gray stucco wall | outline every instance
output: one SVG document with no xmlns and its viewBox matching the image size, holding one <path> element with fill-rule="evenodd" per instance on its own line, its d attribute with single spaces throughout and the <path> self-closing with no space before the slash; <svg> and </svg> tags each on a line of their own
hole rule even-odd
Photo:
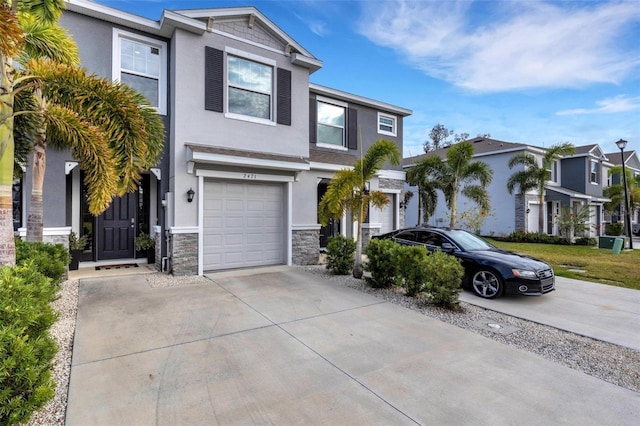
<svg viewBox="0 0 640 426">
<path fill-rule="evenodd" d="M 290 59 L 283 54 L 210 33 L 199 36 L 177 30 L 174 39 L 175 64 L 183 64 L 174 70 L 174 85 L 172 93 L 175 98 L 174 122 L 181 124 L 173 127 L 173 153 L 172 190 L 179 194 L 196 185 L 195 177 L 186 173 L 187 150 L 184 144 L 196 144 L 299 157 L 308 157 L 308 70 L 291 64 Z M 224 113 L 208 111 L 204 107 L 204 89 L 205 73 L 204 59 L 205 45 L 222 50 L 226 47 L 234 48 L 248 55 L 254 55 L 275 62 L 276 66 L 292 71 L 292 125 L 256 123 L 244 120 L 226 117 Z M 196 225 L 197 213 L 195 203 L 176 214 L 175 226 Z"/>
</svg>

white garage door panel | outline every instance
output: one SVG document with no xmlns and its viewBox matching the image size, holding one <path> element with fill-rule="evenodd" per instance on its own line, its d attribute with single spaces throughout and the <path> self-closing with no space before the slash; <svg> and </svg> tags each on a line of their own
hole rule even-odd
<svg viewBox="0 0 640 426">
<path fill-rule="evenodd" d="M 389 202 L 386 206 L 382 208 L 379 215 L 381 226 L 381 234 L 387 233 L 393 231 L 395 228 L 394 214 L 395 206 L 395 194 L 384 194 L 389 198 Z"/>
<path fill-rule="evenodd" d="M 253 266 L 271 265 L 284 263 L 284 185 L 279 183 L 267 183 L 209 180 L 205 182 L 204 199 L 204 220 L 203 265 L 205 270 L 214 270 Z"/>
</svg>

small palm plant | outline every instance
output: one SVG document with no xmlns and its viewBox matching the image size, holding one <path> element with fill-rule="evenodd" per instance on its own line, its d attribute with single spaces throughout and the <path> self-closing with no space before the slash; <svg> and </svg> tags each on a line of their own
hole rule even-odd
<svg viewBox="0 0 640 426">
<path fill-rule="evenodd" d="M 331 218 L 340 219 L 346 211 L 350 211 L 353 219 L 357 224 L 356 254 L 354 262 L 353 274 L 354 278 L 361 278 L 363 274 L 362 259 L 362 224 L 367 215 L 369 204 L 382 209 L 389 201 L 386 195 L 380 191 L 370 191 L 367 184 L 383 166 L 387 159 L 393 165 L 400 165 L 401 155 L 395 143 L 388 140 L 380 139 L 371 146 L 362 158 L 358 159 L 353 169 L 342 169 L 335 173 L 319 205 L 319 219 L 321 224 L 326 225 Z"/>
</svg>

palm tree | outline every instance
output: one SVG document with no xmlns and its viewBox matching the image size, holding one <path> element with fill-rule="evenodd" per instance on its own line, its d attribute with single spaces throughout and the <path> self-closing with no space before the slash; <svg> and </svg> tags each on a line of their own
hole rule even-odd
<svg viewBox="0 0 640 426">
<path fill-rule="evenodd" d="M 329 184 L 326 192 L 319 204 L 319 219 L 322 225 L 326 225 L 331 218 L 340 219 L 348 210 L 357 224 L 356 253 L 352 275 L 356 278 L 361 278 L 363 274 L 362 261 L 362 224 L 366 217 L 370 204 L 378 208 L 383 208 L 389 201 L 386 195 L 380 191 L 368 191 L 367 184 L 384 165 L 387 160 L 393 165 L 399 165 L 401 160 L 401 154 L 394 142 L 388 140 L 380 139 L 371 146 L 362 158 L 358 159 L 353 169 L 343 169 L 335 173 Z"/>
<path fill-rule="evenodd" d="M 437 206 L 437 188 L 422 171 L 414 167 L 407 170 L 406 177 L 407 181 L 409 184 L 418 188 L 418 221 L 427 222 L 434 213 Z"/>
<path fill-rule="evenodd" d="M 575 147 L 570 143 L 563 143 L 561 144 L 556 144 L 547 149 L 542 158 L 542 164 L 538 165 L 538 160 L 531 154 L 524 152 L 516 154 L 510 159 L 508 164 L 510 169 L 518 165 L 524 166 L 524 169 L 516 172 L 510 176 L 507 182 L 507 189 L 512 195 L 516 187 L 519 187 L 521 198 L 529 191 L 536 189 L 538 193 L 539 203 L 538 232 L 542 233 L 544 229 L 544 209 L 545 195 L 548 182 L 551 178 L 551 168 L 554 162 L 559 160 L 562 156 L 575 154 Z"/>
<path fill-rule="evenodd" d="M 0 0 L 0 184 L 0 265 L 15 265 L 15 246 L 13 232 L 12 187 L 14 172 L 15 149 L 14 130 L 14 105 L 17 89 L 15 85 L 28 77 L 24 76 L 17 77 L 14 61 L 27 49 L 39 50 L 46 52 L 46 56 L 53 57 L 62 51 L 66 46 L 59 46 L 54 43 L 49 43 L 38 34 L 26 34 L 21 24 L 32 17 L 44 25 L 53 25 L 60 16 L 64 4 L 64 0 Z M 31 42 L 38 41 L 43 43 L 31 44 L 25 48 L 28 40 L 32 35 Z"/>
<path fill-rule="evenodd" d="M 431 211 L 425 208 L 425 212 L 434 213 L 437 198 L 433 197 L 434 189 L 441 190 L 450 213 L 450 220 L 449 227 L 455 228 L 457 220 L 457 206 L 458 194 L 461 193 L 487 211 L 490 207 L 490 197 L 486 188 L 492 181 L 493 172 L 487 163 L 481 161 L 471 162 L 474 152 L 473 144 L 469 142 L 461 142 L 449 147 L 446 152 L 446 157 L 443 161 L 438 155 L 430 155 L 417 162 L 407 173 L 411 181 L 428 189 L 423 192 L 428 195 Z M 480 184 L 474 184 L 477 180 Z"/>
<path fill-rule="evenodd" d="M 45 157 L 48 140 L 54 149 L 70 149 L 84 171 L 88 194 L 88 205 L 90 213 L 97 215 L 106 209 L 115 195 L 120 196 L 135 189 L 140 178 L 140 173 L 156 164 L 162 152 L 164 136 L 163 126 L 159 115 L 150 109 L 148 101 L 139 93 L 122 84 L 117 84 L 94 75 L 87 75 L 86 70 L 47 61 L 32 61 L 25 65 L 30 74 L 36 77 L 41 86 L 34 91 L 34 96 L 40 106 L 38 113 L 40 118 L 34 140 L 33 183 L 32 200 L 28 218 L 27 239 L 31 241 L 42 241 L 42 187 L 46 161 Z"/>
</svg>

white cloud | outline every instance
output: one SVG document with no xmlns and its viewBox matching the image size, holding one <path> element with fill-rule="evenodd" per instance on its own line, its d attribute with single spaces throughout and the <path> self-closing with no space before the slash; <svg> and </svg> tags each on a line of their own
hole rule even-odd
<svg viewBox="0 0 640 426">
<path fill-rule="evenodd" d="M 385 2 L 370 2 L 360 23 L 360 32 L 375 43 L 394 49 L 406 57 L 409 62 L 432 77 L 440 78 L 467 90 L 482 92 L 495 92 L 535 88 L 556 88 L 579 87 L 594 83 L 618 83 L 640 65 L 639 48 L 627 41 L 639 35 L 637 25 L 640 20 L 640 9 L 637 2 L 582 3 L 570 2 L 555 4 L 540 1 L 504 2 L 473 2 L 461 0 L 420 2 L 397 0 Z M 624 51 L 625 40 L 632 46 L 631 51 Z M 634 34 L 625 33 L 632 25 L 636 25 Z"/>
<path fill-rule="evenodd" d="M 556 115 L 576 115 L 589 114 L 612 113 L 617 113 L 631 111 L 640 109 L 640 97 L 629 97 L 624 95 L 620 95 L 615 97 L 601 100 L 596 102 L 597 107 L 593 108 L 581 108 L 565 110 L 557 112 Z"/>
</svg>

